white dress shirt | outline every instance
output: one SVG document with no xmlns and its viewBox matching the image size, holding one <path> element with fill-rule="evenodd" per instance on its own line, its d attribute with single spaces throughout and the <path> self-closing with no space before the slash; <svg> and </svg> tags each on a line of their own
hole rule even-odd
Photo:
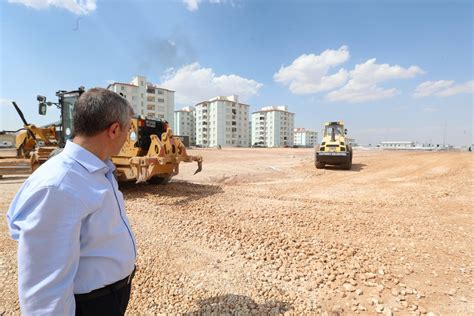
<svg viewBox="0 0 474 316">
<path fill-rule="evenodd" d="M 12 202 L 7 215 L 8 224 L 12 238 L 18 241 L 18 279 L 20 304 L 23 315 L 75 315 L 74 294 L 83 294 L 113 283 L 126 277 L 133 271 L 136 257 L 135 240 L 126 216 L 123 198 L 113 174 L 115 168 L 110 160 L 103 161 L 93 154 L 75 143 L 68 141 L 63 151 L 46 162 L 31 175 L 22 186 Z"/>
</svg>

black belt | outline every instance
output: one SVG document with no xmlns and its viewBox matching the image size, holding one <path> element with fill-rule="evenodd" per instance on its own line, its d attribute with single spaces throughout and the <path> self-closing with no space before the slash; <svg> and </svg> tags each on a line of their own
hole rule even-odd
<svg viewBox="0 0 474 316">
<path fill-rule="evenodd" d="M 74 295 L 76 303 L 78 302 L 82 302 L 86 301 L 107 295 L 117 291 L 126 286 L 130 284 L 135 274 L 136 269 L 135 267 L 131 274 L 127 277 L 112 284 L 105 286 L 105 287 L 94 290 L 88 293 L 82 294 L 76 294 Z"/>
</svg>

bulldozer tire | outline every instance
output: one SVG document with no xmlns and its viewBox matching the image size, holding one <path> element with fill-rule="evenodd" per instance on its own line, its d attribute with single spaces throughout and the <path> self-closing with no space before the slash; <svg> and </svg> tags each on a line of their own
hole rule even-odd
<svg viewBox="0 0 474 316">
<path fill-rule="evenodd" d="M 325 167 L 325 163 L 319 162 L 320 161 L 316 161 L 315 165 L 317 169 L 324 169 Z"/>
<path fill-rule="evenodd" d="M 343 165 L 343 169 L 348 170 L 350 170 L 352 166 L 352 162 L 348 161 L 350 162 L 347 162 L 347 163 Z"/>
<path fill-rule="evenodd" d="M 167 184 L 170 180 L 172 178 L 168 177 L 161 177 L 155 176 L 151 178 L 146 181 L 150 184 L 154 184 L 159 185 L 159 184 L 163 185 Z"/>
<path fill-rule="evenodd" d="M 352 166 L 352 152 L 349 159 L 343 166 L 343 169 L 348 170 L 350 170 Z"/>
</svg>

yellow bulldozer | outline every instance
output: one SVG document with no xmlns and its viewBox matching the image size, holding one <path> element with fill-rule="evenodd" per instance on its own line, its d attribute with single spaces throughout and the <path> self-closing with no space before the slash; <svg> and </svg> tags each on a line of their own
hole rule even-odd
<svg viewBox="0 0 474 316">
<path fill-rule="evenodd" d="M 54 124 L 46 127 L 38 127 L 27 122 L 22 112 L 14 100 L 12 103 L 24 124 L 23 128 L 17 132 L 15 140 L 15 145 L 17 152 L 17 157 L 30 160 L 32 172 L 42 163 L 46 161 L 53 150 L 59 146 L 58 137 L 56 130 L 56 126 Z"/>
<path fill-rule="evenodd" d="M 166 184 L 171 178 L 179 173 L 179 163 L 197 161 L 198 167 L 194 174 L 199 173 L 202 169 L 202 157 L 198 156 L 191 156 L 187 154 L 186 148 L 179 138 L 173 136 L 172 130 L 165 121 L 144 119 L 140 118 L 133 118 L 131 124 L 129 135 L 123 147 L 117 156 L 112 156 L 112 161 L 116 167 L 116 176 L 119 181 L 131 181 L 142 182 L 146 181 L 153 184 Z"/>
<path fill-rule="evenodd" d="M 126 141 L 119 154 L 110 158 L 116 167 L 115 174 L 119 182 L 129 181 L 144 182 L 155 184 L 165 184 L 179 172 L 179 163 L 184 162 L 196 162 L 198 166 L 194 174 L 202 171 L 202 157 L 188 155 L 185 146 L 178 137 L 174 137 L 171 129 L 166 121 L 148 119 L 137 117 L 132 119 L 131 127 Z M 55 105 L 61 112 L 61 119 L 60 124 L 44 128 L 37 128 L 33 125 L 27 123 L 21 111 L 15 103 L 14 105 L 24 123 L 25 132 L 17 135 L 17 149 L 21 148 L 21 155 L 26 157 L 29 155 L 32 171 L 49 158 L 59 152 L 64 146 L 66 142 L 74 137 L 73 114 L 76 101 L 85 90 L 83 86 L 77 90 L 71 91 L 61 90 L 57 92 L 58 102 L 48 102 L 44 96 L 38 96 L 40 115 L 45 115 L 48 106 Z"/>
<path fill-rule="evenodd" d="M 316 147 L 315 158 L 315 165 L 317 169 L 323 169 L 327 165 L 334 165 L 342 167 L 343 169 L 350 170 L 352 166 L 352 160 L 353 152 L 351 144 L 349 144 L 346 137 L 347 131 L 344 127 L 344 123 L 340 121 L 336 121 L 334 122 L 329 122 L 325 123 L 323 138 L 321 144 Z"/>
</svg>

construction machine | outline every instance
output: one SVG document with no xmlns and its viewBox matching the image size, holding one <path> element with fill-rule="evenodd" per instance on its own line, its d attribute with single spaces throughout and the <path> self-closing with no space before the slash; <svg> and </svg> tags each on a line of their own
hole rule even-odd
<svg viewBox="0 0 474 316">
<path fill-rule="evenodd" d="M 153 184 L 166 184 L 171 178 L 179 173 L 179 164 L 182 162 L 197 162 L 198 167 L 194 174 L 199 173 L 202 169 L 202 157 L 188 155 L 185 146 L 178 137 L 174 137 L 171 129 L 166 121 L 145 119 L 141 118 L 132 118 L 131 127 L 129 134 L 125 143 L 118 155 L 111 157 L 112 161 L 116 167 L 116 176 L 119 181 L 131 181 L 142 182 L 146 181 Z"/>
<path fill-rule="evenodd" d="M 334 122 L 329 122 L 325 123 L 323 138 L 321 144 L 316 147 L 315 158 L 315 165 L 317 169 L 321 169 L 325 168 L 326 164 L 341 166 L 343 169 L 350 170 L 352 166 L 352 159 L 353 153 L 351 144 L 348 143 L 346 135 L 348 130 L 344 128 L 344 123 L 341 121 L 336 121 Z"/>
<path fill-rule="evenodd" d="M 21 119 L 24 125 L 22 129 L 17 132 L 15 140 L 15 145 L 17 152 L 17 158 L 30 159 L 31 168 L 33 172 L 41 163 L 47 160 L 51 152 L 58 147 L 58 140 L 56 131 L 56 127 L 54 124 L 46 127 L 38 127 L 27 122 L 21 110 L 15 101 L 11 101 L 14 107 Z"/>
<path fill-rule="evenodd" d="M 179 163 L 184 162 L 197 162 L 198 167 L 194 174 L 202 171 L 202 157 L 188 155 L 185 147 L 179 138 L 174 137 L 171 129 L 166 121 L 133 117 L 131 121 L 131 127 L 126 141 L 119 154 L 110 158 L 116 167 L 115 175 L 118 181 L 125 181 L 148 182 L 154 184 L 165 184 L 179 172 Z M 55 105 L 61 110 L 61 120 L 59 124 L 50 130 L 51 135 L 55 135 L 55 142 L 50 138 L 51 142 L 45 142 L 48 146 L 30 148 L 30 158 L 32 169 L 34 169 L 50 157 L 56 154 L 65 146 L 66 142 L 74 137 L 73 115 L 76 102 L 85 89 L 81 86 L 78 90 L 70 91 L 61 90 L 57 92 L 58 102 L 48 102 L 44 96 L 38 96 L 40 115 L 45 115 L 48 106 Z M 39 133 L 33 133 L 34 128 L 26 129 L 33 140 L 38 140 Z M 26 123 L 20 110 L 16 107 L 26 126 L 33 126 Z M 48 147 L 47 157 L 45 159 L 46 152 L 41 148 Z M 47 139 L 41 135 L 42 140 Z"/>
</svg>

